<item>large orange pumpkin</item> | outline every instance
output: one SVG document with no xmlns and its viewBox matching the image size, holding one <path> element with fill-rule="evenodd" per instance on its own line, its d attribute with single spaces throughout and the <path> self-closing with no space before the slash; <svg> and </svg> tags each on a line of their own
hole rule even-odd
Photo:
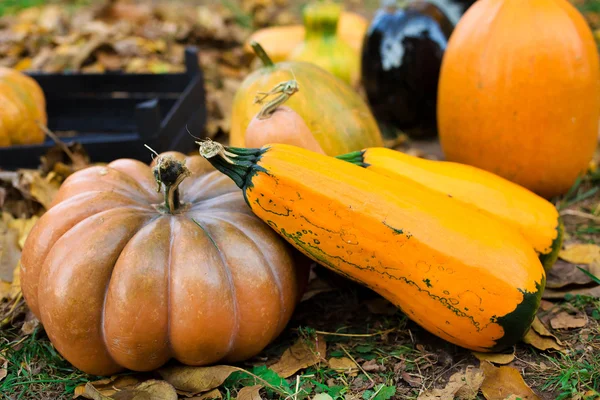
<svg viewBox="0 0 600 400">
<path fill-rule="evenodd" d="M 301 293 L 307 274 L 301 259 L 265 224 L 253 215 L 235 184 L 196 155 L 185 160 L 191 175 L 181 183 L 181 196 L 177 188 L 183 176 L 181 168 L 153 169 L 171 194 L 164 197 L 158 192 L 152 169 L 139 161 L 124 159 L 115 161 L 105 166 L 93 166 L 71 175 L 62 186 L 52 207 L 36 224 L 27 239 L 22 257 L 21 277 L 23 293 L 32 311 L 41 320 L 50 339 L 61 354 L 76 367 L 90 374 L 108 375 L 125 368 L 140 371 L 156 369 L 172 357 L 191 365 L 239 361 L 257 354 L 282 331 L 289 319 Z M 176 154 L 170 159 L 164 156 L 160 160 L 184 159 L 184 155 Z"/>
<path fill-rule="evenodd" d="M 591 31 L 581 14 L 565 0 L 478 0 L 465 14 L 453 32 L 443 60 L 439 84 L 438 119 L 440 140 L 447 159 L 483 168 L 522 185 L 548 198 L 566 192 L 580 174 L 585 171 L 597 144 L 600 103 L 600 82 L 598 52 Z"/>
<path fill-rule="evenodd" d="M 14 69 L 0 67 L 0 147 L 15 145 L 43 143 L 45 135 L 39 124 L 46 125 L 47 121 L 45 99 L 43 91 L 34 79 Z"/>
</svg>

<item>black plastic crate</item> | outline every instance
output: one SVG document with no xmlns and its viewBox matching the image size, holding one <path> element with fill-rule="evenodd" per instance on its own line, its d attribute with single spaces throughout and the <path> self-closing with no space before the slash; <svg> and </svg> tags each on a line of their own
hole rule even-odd
<svg viewBox="0 0 600 400">
<path fill-rule="evenodd" d="M 146 162 L 150 161 L 150 151 L 143 146 L 148 145 L 158 152 L 173 150 L 187 153 L 195 148 L 194 140 L 187 130 L 197 136 L 201 135 L 205 127 L 207 114 L 205 99 L 204 76 L 198 62 L 198 50 L 194 47 L 187 47 L 185 53 L 186 72 L 178 74 L 136 74 L 116 73 L 94 74 L 69 73 L 59 74 L 29 73 L 39 83 L 47 99 L 48 128 L 54 132 L 74 131 L 75 135 L 61 138 L 64 143 L 78 142 L 82 144 L 93 162 L 107 162 L 120 158 L 133 158 Z M 0 169 L 37 168 L 41 156 L 56 143 L 47 137 L 43 144 L 15 146 L 0 148 Z"/>
</svg>

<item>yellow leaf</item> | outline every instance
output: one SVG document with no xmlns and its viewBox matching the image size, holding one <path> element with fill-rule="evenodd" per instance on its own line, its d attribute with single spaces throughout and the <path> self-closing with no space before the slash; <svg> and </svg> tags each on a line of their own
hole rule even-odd
<svg viewBox="0 0 600 400">
<path fill-rule="evenodd" d="M 351 373 L 358 371 L 358 368 L 355 362 L 351 359 L 347 357 L 342 357 L 340 358 L 329 358 L 328 363 L 330 368 L 338 372 Z"/>
<path fill-rule="evenodd" d="M 239 392 L 237 398 L 237 400 L 262 400 L 261 396 L 260 396 L 259 392 L 263 386 L 261 385 L 257 385 L 253 386 L 243 387 Z"/>
<path fill-rule="evenodd" d="M 323 336 L 317 335 L 316 337 L 309 340 L 301 337 L 294 345 L 286 350 L 279 361 L 270 367 L 274 371 L 283 378 L 289 377 L 298 371 L 316 364 L 323 360 L 326 354 L 326 343 Z"/>
<path fill-rule="evenodd" d="M 418 400 L 453 400 L 456 398 L 460 400 L 474 399 L 476 396 L 484 380 L 484 374 L 480 369 L 469 365 L 465 370 L 453 374 L 444 388 L 440 389 L 431 389 L 424 392 L 419 395 Z"/>
<path fill-rule="evenodd" d="M 564 260 L 574 264 L 590 264 L 597 260 L 600 260 L 600 246 L 593 244 L 581 244 L 573 244 L 560 251 L 559 257 Z"/>
<path fill-rule="evenodd" d="M 18 233 L 18 243 L 21 250 L 23 249 L 25 241 L 29 233 L 33 227 L 39 219 L 39 216 L 34 216 L 28 219 L 24 218 L 14 219 L 9 222 L 8 226 L 13 229 L 15 229 Z"/>
<path fill-rule="evenodd" d="M 222 384 L 229 376 L 232 373 L 239 370 L 238 368 L 224 365 L 216 365 L 218 366 L 202 367 L 180 366 L 172 366 L 159 369 L 159 373 L 163 378 L 177 389 L 193 393 L 198 393 L 208 391 L 216 388 Z"/>
<path fill-rule="evenodd" d="M 541 400 L 524 381 L 519 371 L 512 367 L 505 366 L 497 367 L 486 361 L 482 361 L 480 365 L 485 378 L 481 386 L 481 390 L 484 396 L 488 400 L 503 400 L 512 395 L 514 395 L 524 400 Z"/>
<path fill-rule="evenodd" d="M 30 57 L 27 57 L 20 59 L 18 63 L 13 66 L 12 68 L 19 71 L 23 71 L 28 69 L 31 68 L 32 62 L 32 58 Z"/>
<path fill-rule="evenodd" d="M 513 347 L 513 352 L 508 354 L 504 353 L 488 353 L 472 352 L 475 357 L 481 361 L 488 361 L 495 364 L 508 364 L 513 361 L 515 357 L 514 349 Z"/>
<path fill-rule="evenodd" d="M 562 342 L 547 329 L 537 316 L 536 316 L 530 328 L 524 337 L 522 342 L 529 344 L 538 349 L 544 351 L 550 349 L 561 351 L 563 351 Z"/>
<path fill-rule="evenodd" d="M 59 185 L 54 182 L 49 181 L 43 178 L 38 174 L 33 174 L 30 189 L 31 196 L 44 206 L 47 211 L 49 209 L 54 198 L 59 189 Z"/>
<path fill-rule="evenodd" d="M 2 213 L 2 218 L 0 221 L 0 281 L 9 282 L 13 282 L 13 274 L 15 267 L 18 263 L 21 255 L 21 250 L 18 243 L 19 241 L 19 231 L 10 226 L 13 220 L 8 213 Z"/>
</svg>

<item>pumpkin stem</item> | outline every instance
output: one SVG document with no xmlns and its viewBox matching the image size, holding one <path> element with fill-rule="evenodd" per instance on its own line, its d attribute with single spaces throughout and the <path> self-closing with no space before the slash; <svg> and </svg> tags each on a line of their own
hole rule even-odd
<svg viewBox="0 0 600 400">
<path fill-rule="evenodd" d="M 299 84 L 295 79 L 285 82 L 281 82 L 268 92 L 258 92 L 254 100 L 254 104 L 262 104 L 267 97 L 278 94 L 279 95 L 264 105 L 257 115 L 257 119 L 266 119 L 270 117 L 280 105 L 284 104 L 293 94 L 299 91 Z"/>
<path fill-rule="evenodd" d="M 156 164 L 153 168 L 153 173 L 158 186 L 156 191 L 160 191 L 162 186 L 164 189 L 164 197 L 165 201 L 164 205 L 167 211 L 172 214 L 179 208 L 181 204 L 178 187 L 184 179 L 190 175 L 190 171 L 185 165 L 185 161 L 180 161 L 171 156 L 167 155 L 165 156 L 158 156 Z"/>
<path fill-rule="evenodd" d="M 247 178 L 257 171 L 264 170 L 256 164 L 262 155 L 268 148 L 257 149 L 229 147 L 213 141 L 210 139 L 206 139 L 195 143 L 199 144 L 199 152 L 201 156 L 205 158 L 218 170 L 231 178 L 239 188 L 245 189 Z"/>
<path fill-rule="evenodd" d="M 253 40 L 249 43 L 257 57 L 262 61 L 264 67 L 272 67 L 275 65 L 262 46 L 257 42 Z"/>
</svg>

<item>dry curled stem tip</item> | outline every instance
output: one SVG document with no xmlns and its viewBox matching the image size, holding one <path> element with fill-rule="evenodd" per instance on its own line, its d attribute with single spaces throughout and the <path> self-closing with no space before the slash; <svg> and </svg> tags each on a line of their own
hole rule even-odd
<svg viewBox="0 0 600 400">
<path fill-rule="evenodd" d="M 201 141 L 195 143 L 199 145 L 199 154 L 203 157 L 207 159 L 212 158 L 219 155 L 230 164 L 235 164 L 229 157 L 237 158 L 237 155 L 227 151 L 222 144 L 211 140 L 212 139 L 208 138 Z"/>
<path fill-rule="evenodd" d="M 294 94 L 299 91 L 299 84 L 294 78 L 293 80 L 282 82 L 277 85 L 269 92 L 258 92 L 254 100 L 254 104 L 262 104 L 269 96 L 277 96 L 264 105 L 264 106 L 257 115 L 257 119 L 265 119 L 271 116 L 279 106 L 283 104 Z"/>
</svg>

